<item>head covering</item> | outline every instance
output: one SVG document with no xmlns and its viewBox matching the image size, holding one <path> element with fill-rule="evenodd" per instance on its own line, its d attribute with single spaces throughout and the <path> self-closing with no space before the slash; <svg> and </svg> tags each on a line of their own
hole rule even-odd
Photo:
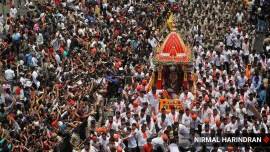
<svg viewBox="0 0 270 152">
<path fill-rule="evenodd" d="M 168 141 L 169 138 L 168 137 L 166 134 L 162 134 L 161 138 L 165 141 Z"/>
<path fill-rule="evenodd" d="M 97 135 L 96 137 L 95 135 L 90 138 L 94 141 L 98 140 L 97 139 Z"/>
<path fill-rule="evenodd" d="M 195 113 L 193 113 L 191 117 L 192 117 L 193 120 L 196 120 L 197 118 L 197 114 Z"/>
<path fill-rule="evenodd" d="M 145 80 L 142 80 L 142 85 L 147 85 L 147 80 L 143 79 Z"/>
<path fill-rule="evenodd" d="M 209 118 L 205 118 L 204 121 L 205 124 L 209 124 L 210 121 Z"/>
<path fill-rule="evenodd" d="M 16 95 L 19 95 L 21 91 L 20 87 L 17 87 L 15 91 Z"/>
<path fill-rule="evenodd" d="M 63 47 L 60 47 L 59 50 L 61 53 L 65 53 L 63 52 L 65 51 Z"/>
<path fill-rule="evenodd" d="M 224 103 L 225 99 L 224 95 L 223 97 L 222 95 L 219 99 L 221 103 Z"/>
<path fill-rule="evenodd" d="M 72 99 L 69 99 L 68 102 L 68 104 L 73 105 L 75 105 L 76 101 Z"/>
<path fill-rule="evenodd" d="M 122 152 L 122 147 L 120 146 L 117 147 L 117 152 Z"/>
<path fill-rule="evenodd" d="M 209 96 L 207 95 L 205 95 L 204 99 L 207 103 L 209 100 Z"/>
<path fill-rule="evenodd" d="M 140 85 L 138 85 L 136 89 L 137 91 L 138 92 L 139 92 L 144 88 Z"/>
<path fill-rule="evenodd" d="M 133 106 L 136 107 L 140 106 L 139 105 L 138 101 L 136 100 L 133 101 Z"/>
<path fill-rule="evenodd" d="M 115 139 L 119 139 L 120 135 L 119 137 L 119 134 L 114 134 L 113 137 Z"/>
<path fill-rule="evenodd" d="M 106 133 L 107 131 L 107 129 L 103 127 L 100 127 L 96 129 L 96 132 L 101 133 Z"/>
</svg>

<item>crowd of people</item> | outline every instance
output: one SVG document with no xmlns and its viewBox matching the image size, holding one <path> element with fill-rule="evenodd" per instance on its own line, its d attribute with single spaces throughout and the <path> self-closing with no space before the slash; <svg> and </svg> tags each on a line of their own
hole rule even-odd
<svg viewBox="0 0 270 152">
<path fill-rule="evenodd" d="M 254 0 L 252 4 L 249 8 L 250 8 L 250 20 L 252 24 L 257 26 L 257 31 L 260 32 L 265 33 L 267 30 L 268 25 L 269 27 L 269 22 L 270 8 L 270 1 L 268 0 Z"/>
<path fill-rule="evenodd" d="M 249 15 L 244 8 L 241 0 L 180 0 L 176 2 L 159 0 L 55 0 L 45 3 L 28 3 L 29 9 L 25 15 L 19 14 L 16 8 L 12 7 L 6 17 L 0 14 L 0 30 L 1 34 L 0 51 L 1 86 L 0 111 L 0 145 L 1 151 L 16 151 L 97 152 L 138 152 L 167 151 L 176 152 L 180 150 L 185 151 L 252 151 L 256 149 L 248 144 L 244 146 L 235 145 L 231 146 L 216 145 L 208 146 L 192 143 L 193 137 L 202 134 L 220 135 L 224 133 L 269 133 L 270 121 L 270 89 L 269 85 L 270 69 L 270 58 L 267 53 L 255 52 L 252 46 L 252 41 L 256 32 L 256 27 L 249 25 Z M 146 87 L 155 68 L 151 60 L 157 46 L 162 43 L 169 30 L 165 27 L 167 18 L 172 12 L 175 17 L 175 22 L 179 32 L 194 54 L 194 74 L 197 78 L 195 92 L 187 88 L 182 88 L 177 98 L 183 103 L 183 108 L 178 111 L 173 106 L 168 114 L 164 108 L 158 109 L 158 100 L 162 96 L 154 86 L 148 93 Z"/>
</svg>

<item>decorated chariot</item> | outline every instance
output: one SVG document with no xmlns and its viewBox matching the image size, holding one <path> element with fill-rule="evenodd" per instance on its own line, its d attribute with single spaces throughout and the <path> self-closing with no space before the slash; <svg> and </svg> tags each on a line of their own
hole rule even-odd
<svg viewBox="0 0 270 152">
<path fill-rule="evenodd" d="M 148 85 L 148 90 L 149 92 L 154 85 L 159 92 L 163 91 L 168 92 L 168 96 L 164 97 L 160 99 L 160 109 L 164 107 L 168 110 L 170 110 L 171 105 L 177 105 L 180 109 L 179 102 L 177 96 L 181 92 L 186 89 L 193 90 L 195 89 L 195 79 L 193 73 L 193 53 L 189 48 L 183 41 L 180 35 L 177 31 L 172 17 L 170 17 L 167 22 L 167 27 L 169 28 L 170 32 L 166 37 L 161 45 L 159 45 L 154 53 L 152 60 L 154 67 L 153 73 Z"/>
</svg>

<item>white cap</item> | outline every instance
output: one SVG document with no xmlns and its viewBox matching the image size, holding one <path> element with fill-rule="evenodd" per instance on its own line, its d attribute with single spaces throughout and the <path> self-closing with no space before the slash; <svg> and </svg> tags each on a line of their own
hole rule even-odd
<svg viewBox="0 0 270 152">
<path fill-rule="evenodd" d="M 82 81 L 80 80 L 76 82 L 78 83 L 76 84 L 81 85 L 82 83 Z"/>
<path fill-rule="evenodd" d="M 62 120 L 61 122 L 60 120 L 58 123 L 58 126 L 62 126 L 63 124 Z"/>
<path fill-rule="evenodd" d="M 19 62 L 20 65 L 23 65 L 24 63 L 23 59 L 22 61 L 21 59 Z"/>
<path fill-rule="evenodd" d="M 33 123 L 35 126 L 39 126 L 39 122 L 38 121 L 34 121 Z"/>
<path fill-rule="evenodd" d="M 22 114 L 22 111 L 18 110 L 17 113 L 17 115 Z"/>
<path fill-rule="evenodd" d="M 110 18 L 109 22 L 110 20 L 110 23 L 114 22 L 114 19 L 112 18 Z"/>
</svg>

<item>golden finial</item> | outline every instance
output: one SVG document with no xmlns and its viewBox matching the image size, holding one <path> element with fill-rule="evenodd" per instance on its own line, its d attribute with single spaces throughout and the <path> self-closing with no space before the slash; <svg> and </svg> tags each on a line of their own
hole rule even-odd
<svg viewBox="0 0 270 152">
<path fill-rule="evenodd" d="M 167 20 L 167 26 L 170 31 L 176 31 L 176 25 L 174 20 L 174 16 L 172 12 Z"/>
</svg>

